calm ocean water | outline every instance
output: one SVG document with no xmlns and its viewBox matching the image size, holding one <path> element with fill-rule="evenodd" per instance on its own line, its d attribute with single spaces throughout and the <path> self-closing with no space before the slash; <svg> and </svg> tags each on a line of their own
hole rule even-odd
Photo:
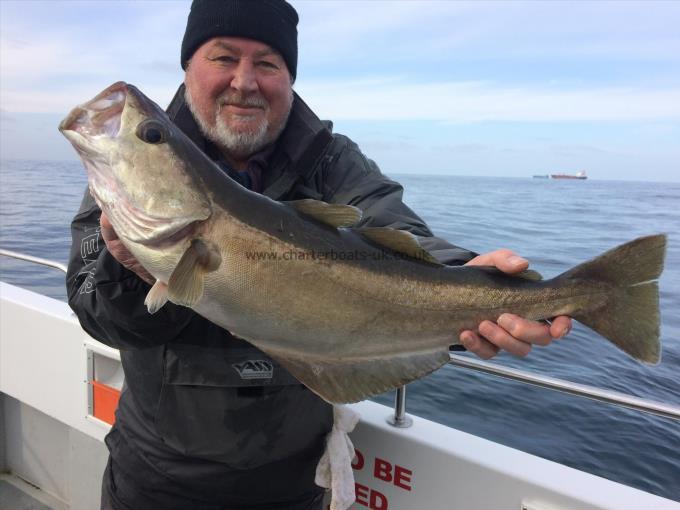
<svg viewBox="0 0 680 510">
<path fill-rule="evenodd" d="M 406 187 L 405 201 L 427 221 L 437 235 L 479 253 L 502 247 L 512 248 L 532 261 L 532 266 L 549 278 L 616 245 L 641 235 L 662 232 L 670 235 L 665 269 L 660 285 L 661 291 L 663 359 L 656 367 L 636 363 L 579 323 L 568 338 L 546 348 L 537 348 L 524 360 L 501 354 L 494 360 L 501 364 L 680 406 L 680 184 L 597 181 L 579 182 L 523 179 L 401 175 L 395 177 Z M 409 385 L 407 411 L 450 426 L 549 459 L 676 500 L 680 501 L 680 422 L 652 416 L 447 366 L 430 376 Z M 3 161 L 0 167 L 0 247 L 66 263 L 70 244 L 69 223 L 79 204 L 87 181 L 79 163 L 19 161 Z M 0 257 L 0 276 L 3 280 L 65 301 L 62 273 Z M 375 398 L 391 406 L 392 394 Z"/>
</svg>

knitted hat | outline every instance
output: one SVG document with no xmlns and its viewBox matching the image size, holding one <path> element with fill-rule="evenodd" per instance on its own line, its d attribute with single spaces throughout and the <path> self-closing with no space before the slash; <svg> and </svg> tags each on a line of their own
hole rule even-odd
<svg viewBox="0 0 680 510">
<path fill-rule="evenodd" d="M 202 44 L 213 37 L 226 36 L 240 37 L 257 40 L 263 42 L 279 52 L 283 58 L 293 79 L 296 77 L 297 61 L 297 30 L 298 16 L 296 10 L 284 0 L 193 0 L 181 49 L 181 65 L 185 70 L 188 61 Z"/>
</svg>

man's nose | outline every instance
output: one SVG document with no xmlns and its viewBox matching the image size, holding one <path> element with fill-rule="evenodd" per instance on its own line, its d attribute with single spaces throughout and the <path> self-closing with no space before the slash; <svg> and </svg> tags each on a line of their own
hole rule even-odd
<svg viewBox="0 0 680 510">
<path fill-rule="evenodd" d="M 244 59 L 239 62 L 239 64 L 235 70 L 231 85 L 233 88 L 246 93 L 256 91 L 259 87 L 257 82 L 255 70 L 251 62 Z"/>
</svg>

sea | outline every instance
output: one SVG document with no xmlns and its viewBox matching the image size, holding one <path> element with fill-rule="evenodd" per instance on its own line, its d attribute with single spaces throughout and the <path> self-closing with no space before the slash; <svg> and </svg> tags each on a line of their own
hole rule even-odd
<svg viewBox="0 0 680 510">
<path fill-rule="evenodd" d="M 457 245 L 480 253 L 508 247 L 530 260 L 532 267 L 549 278 L 614 246 L 642 235 L 668 233 L 666 265 L 660 283 L 663 361 L 653 366 L 637 363 L 594 332 L 577 323 L 569 336 L 546 347 L 537 347 L 523 360 L 501 352 L 493 363 L 680 406 L 680 183 L 634 182 L 595 180 L 578 181 L 520 178 L 414 175 L 390 175 L 405 186 L 404 201 L 427 221 L 435 234 Z M 407 412 L 517 449 L 665 497 L 680 501 L 680 422 L 446 365 L 433 374 L 407 386 Z M 69 224 L 80 203 L 87 183 L 79 162 L 29 161 L 3 161 L 0 166 L 0 248 L 67 263 L 70 241 Z M 63 273 L 0 256 L 0 280 L 65 301 Z M 374 398 L 385 405 L 393 404 L 393 392 Z"/>
</svg>

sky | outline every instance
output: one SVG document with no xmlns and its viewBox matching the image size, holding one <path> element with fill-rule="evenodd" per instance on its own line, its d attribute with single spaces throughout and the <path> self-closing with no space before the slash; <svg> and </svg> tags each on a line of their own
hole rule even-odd
<svg viewBox="0 0 680 510">
<path fill-rule="evenodd" d="M 680 181 L 680 1 L 492 1 L 370 1 L 292 0 L 300 16 L 298 78 L 294 88 L 322 119 L 334 120 L 334 129 L 351 137 L 388 174 L 408 173 L 527 177 L 534 174 L 586 172 L 593 179 Z M 56 130 L 59 122 L 73 106 L 88 100 L 116 80 L 131 82 L 162 106 L 166 106 L 184 77 L 179 64 L 180 47 L 190 0 L 84 1 L 0 0 L 0 159 L 39 159 L 76 160 L 76 153 Z"/>
</svg>

